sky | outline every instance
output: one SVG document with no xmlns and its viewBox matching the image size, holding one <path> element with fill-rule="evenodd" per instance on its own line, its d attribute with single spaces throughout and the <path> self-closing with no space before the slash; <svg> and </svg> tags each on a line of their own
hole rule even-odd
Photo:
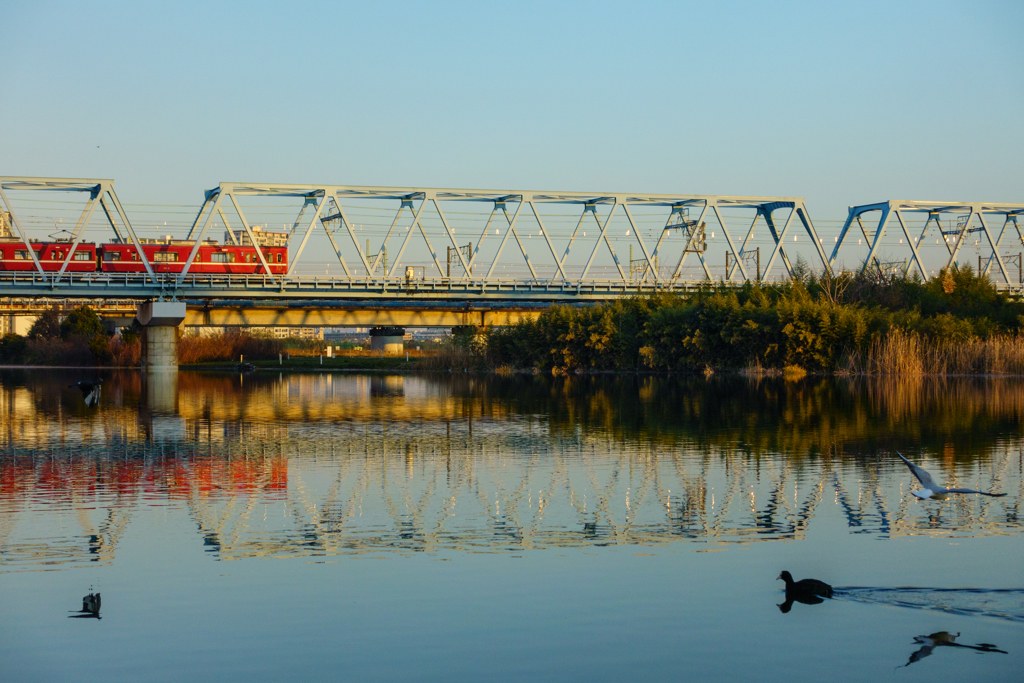
<svg viewBox="0 0 1024 683">
<path fill-rule="evenodd" d="M 1019 49 L 1024 2 L 990 2 L 440 3 L 71 3 L 0 0 L 3 31 L 0 64 L 0 175 L 114 178 L 122 203 L 199 204 L 203 191 L 223 181 L 744 195 L 805 196 L 812 217 L 840 221 L 848 206 L 892 198 L 1024 202 L 1024 57 Z"/>
</svg>

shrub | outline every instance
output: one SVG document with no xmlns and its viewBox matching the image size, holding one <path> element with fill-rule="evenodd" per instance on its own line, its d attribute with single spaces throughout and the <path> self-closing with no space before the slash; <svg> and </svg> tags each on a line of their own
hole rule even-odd
<svg viewBox="0 0 1024 683">
<path fill-rule="evenodd" d="M 99 335 L 105 335 L 105 328 L 98 315 L 89 307 L 84 305 L 71 311 L 59 324 L 59 334 L 61 338 L 66 340 L 73 336 L 79 336 L 91 339 Z"/>
<path fill-rule="evenodd" d="M 0 362 L 10 364 L 14 364 L 23 363 L 27 349 L 27 342 L 25 338 L 17 334 L 9 333 L 0 338 Z"/>
<path fill-rule="evenodd" d="M 1024 304 L 1006 298 L 985 278 L 966 268 L 942 273 L 940 277 L 926 282 L 916 276 L 889 278 L 873 273 L 814 276 L 803 272 L 787 282 L 769 285 L 749 283 L 741 287 L 708 286 L 692 294 L 625 299 L 589 307 L 551 306 L 536 319 L 493 331 L 487 338 L 486 359 L 491 366 L 539 367 L 559 371 L 574 369 L 639 369 L 691 371 L 752 367 L 779 369 L 790 366 L 812 371 L 846 370 L 876 372 L 891 366 L 910 373 L 916 366 L 910 356 L 948 348 L 920 367 L 1011 367 L 988 360 L 967 360 L 968 345 L 1018 334 L 1024 324 Z M 972 353 L 979 359 L 1016 353 L 1017 343 L 993 343 Z M 943 361 L 956 348 L 961 348 L 955 360 Z"/>
</svg>

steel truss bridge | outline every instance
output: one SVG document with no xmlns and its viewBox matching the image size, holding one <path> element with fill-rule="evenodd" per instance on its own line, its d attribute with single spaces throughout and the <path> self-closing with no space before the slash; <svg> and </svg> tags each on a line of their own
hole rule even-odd
<svg viewBox="0 0 1024 683">
<path fill-rule="evenodd" d="M 879 244 L 893 218 L 901 231 L 900 246 L 910 253 L 902 268 L 903 274 L 908 274 L 913 267 L 926 280 L 929 276 L 918 249 L 931 231 L 937 234 L 936 242 L 944 245 L 950 255 L 945 267 L 955 264 L 971 233 L 983 234 L 991 250 L 983 268 L 979 266 L 979 270 L 987 275 L 992 271 L 993 263 L 997 266 L 1003 283 L 1011 286 L 1024 284 L 1024 265 L 1018 256 L 1018 277 L 1013 279 L 1000 253 L 1011 225 L 1016 233 L 1016 238 L 1024 247 L 1024 237 L 1019 220 L 1024 213 L 1024 204 L 1006 204 L 891 200 L 885 202 L 850 207 L 848 217 L 836 241 L 829 265 L 834 267 L 841 247 L 848 238 L 851 228 L 855 222 L 870 249 L 864 263 L 865 268 L 883 266 L 878 258 Z M 919 235 L 913 235 L 905 214 L 924 214 L 926 218 Z M 879 221 L 872 231 L 864 225 L 863 216 L 879 212 Z M 1001 221 L 998 238 L 994 238 L 985 216 Z M 956 216 L 956 228 L 944 229 L 941 220 L 944 215 Z"/>
<path fill-rule="evenodd" d="M 892 218 L 901 226 L 911 258 L 899 266 L 928 276 L 918 251 L 933 219 L 948 248 L 948 266 L 955 263 L 971 232 L 984 232 L 992 252 L 984 270 L 998 272 L 1003 289 L 1019 289 L 1021 277 L 1012 277 L 999 250 L 1011 223 L 1024 245 L 1018 220 L 1024 205 L 893 201 L 853 207 L 829 256 L 801 198 L 377 187 L 366 186 L 223 183 L 206 193 L 186 237 L 195 242 L 180 273 L 158 273 L 147 259 L 136 231 L 115 193 L 113 179 L 0 177 L 0 211 L 10 235 L 27 243 L 32 238 L 7 193 L 45 192 L 80 193 L 86 202 L 67 239 L 72 245 L 58 270 L 45 271 L 32 249 L 33 271 L 0 271 L 0 297 L 7 298 L 10 312 L 32 307 L 27 300 L 185 300 L 191 325 L 409 325 L 496 324 L 528 316 L 553 303 L 587 303 L 652 292 L 682 292 L 717 280 L 730 284 L 790 277 L 797 248 L 810 258 L 811 267 L 828 272 L 839 267 L 838 256 L 856 223 L 870 248 L 862 268 L 880 267 L 880 243 Z M 288 233 L 289 267 L 283 275 L 213 275 L 190 272 L 201 245 L 222 224 L 229 242 L 259 243 L 248 215 L 268 200 L 293 202 L 295 214 Z M 145 273 L 72 273 L 67 265 L 96 213 L 117 241 L 136 245 Z M 362 243 L 353 214 L 369 206 L 392 217 L 383 238 Z M 325 257 L 340 266 L 344 276 L 312 276 L 303 271 L 305 262 Z M 913 237 L 903 214 L 923 211 L 928 217 L 920 236 Z M 883 216 L 873 232 L 864 225 L 861 216 L 879 210 Z M 959 216 L 956 230 L 944 229 L 939 218 L 946 213 Z M 998 239 L 989 230 L 986 216 L 1003 220 Z M 769 248 L 763 253 L 753 244 L 767 235 Z M 264 272 L 270 270 L 260 249 L 255 251 Z M 407 265 L 418 254 L 425 266 Z M 631 252 L 628 262 L 615 247 Z M 554 222 L 572 230 L 551 230 Z"/>
</svg>

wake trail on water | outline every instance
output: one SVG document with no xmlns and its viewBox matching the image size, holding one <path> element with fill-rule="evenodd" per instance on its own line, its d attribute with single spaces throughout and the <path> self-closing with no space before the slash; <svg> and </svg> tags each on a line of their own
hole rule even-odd
<svg viewBox="0 0 1024 683">
<path fill-rule="evenodd" d="M 985 616 L 1024 623 L 1024 588 L 990 589 L 964 588 L 893 587 L 888 588 L 868 587 L 835 587 L 833 598 L 866 603 L 890 605 L 909 608 L 930 610 L 966 616 Z"/>
</svg>

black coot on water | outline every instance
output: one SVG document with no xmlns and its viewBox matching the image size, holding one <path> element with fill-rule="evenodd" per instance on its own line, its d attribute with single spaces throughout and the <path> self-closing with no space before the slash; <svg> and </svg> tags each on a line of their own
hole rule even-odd
<svg viewBox="0 0 1024 683">
<path fill-rule="evenodd" d="M 785 603 L 777 605 L 783 613 L 788 613 L 795 601 L 804 604 L 818 604 L 823 602 L 823 598 L 832 598 L 833 590 L 831 586 L 821 581 L 814 579 L 804 579 L 800 581 L 794 581 L 791 574 L 787 571 L 783 571 L 777 578 L 785 582 Z"/>
</svg>

